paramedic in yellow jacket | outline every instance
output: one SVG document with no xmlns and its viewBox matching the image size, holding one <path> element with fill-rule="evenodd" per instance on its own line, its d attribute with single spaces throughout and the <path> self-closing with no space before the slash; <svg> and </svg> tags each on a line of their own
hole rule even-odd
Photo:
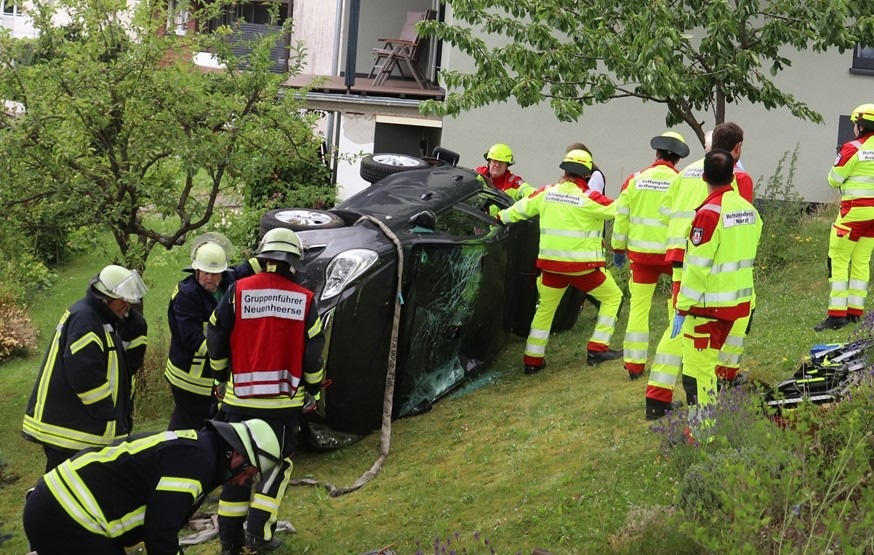
<svg viewBox="0 0 874 555">
<path fill-rule="evenodd" d="M 868 288 L 870 259 L 874 248 L 874 104 L 864 104 L 855 109 L 850 118 L 854 125 L 855 139 L 843 144 L 828 177 L 829 186 L 840 190 L 841 196 L 840 212 L 831 230 L 829 246 L 830 294 L 827 318 L 813 329 L 818 332 L 827 329 L 838 329 L 861 319 Z"/>
<path fill-rule="evenodd" d="M 716 399 L 718 353 L 735 322 L 749 316 L 753 298 L 753 267 L 762 228 L 761 218 L 753 206 L 732 188 L 734 162 L 730 151 L 715 149 L 705 155 L 702 178 L 708 185 L 709 195 L 695 213 L 688 239 L 671 336 L 676 337 L 682 334 L 683 384 L 688 404 L 697 408 L 689 414 L 692 436 L 699 440 L 705 439 L 713 418 L 712 407 Z"/>
<path fill-rule="evenodd" d="M 526 374 L 533 374 L 545 367 L 545 353 L 554 314 L 567 287 L 572 286 L 593 296 L 601 302 L 593 334 L 588 343 L 587 364 L 594 365 L 621 357 L 621 351 L 609 349 L 609 343 L 613 333 L 622 295 L 611 274 L 605 270 L 605 260 L 602 246 L 603 234 L 603 222 L 614 218 L 616 213 L 615 202 L 603 195 L 588 188 L 587 180 L 592 174 L 593 163 L 590 153 L 580 150 L 569 151 L 559 167 L 565 172 L 560 182 L 539 189 L 530 196 L 522 199 L 498 215 L 500 221 L 507 224 L 539 217 L 540 236 L 537 266 L 543 272 L 538 287 L 540 299 L 537 310 L 532 322 L 524 353 L 524 370 Z"/>
<path fill-rule="evenodd" d="M 659 216 L 668 223 L 665 260 L 673 264 L 673 298 L 669 300 L 668 311 L 673 314 L 682 273 L 683 263 L 690 226 L 697 209 L 707 197 L 709 189 L 702 177 L 704 162 L 703 158 L 686 166 L 671 184 L 663 198 Z M 674 389 L 681 372 L 682 362 L 682 342 L 676 338 L 672 339 L 670 324 L 660 339 L 650 371 L 646 392 L 646 418 L 651 421 L 662 417 L 671 409 Z M 734 177 L 731 186 L 748 202 L 752 202 L 753 186 L 749 175 L 736 169 L 741 156 L 744 136 L 741 127 L 731 121 L 716 125 L 712 137 L 712 148 L 729 151 L 735 163 Z M 732 381 L 738 373 L 745 339 L 751 318 L 746 317 L 736 321 L 719 355 L 718 375 L 722 380 Z"/>
<path fill-rule="evenodd" d="M 617 213 L 613 228 L 611 241 L 614 265 L 621 268 L 625 264 L 626 256 L 630 261 L 629 289 L 631 298 L 628 321 L 624 338 L 624 364 L 632 381 L 642 376 L 647 362 L 649 343 L 649 318 L 653 296 L 660 275 L 672 276 L 672 264 L 665 261 L 667 225 L 659 216 L 661 201 L 678 172 L 675 165 L 689 154 L 689 148 L 681 134 L 669 131 L 651 139 L 650 145 L 656 152 L 655 162 L 647 168 L 633 174 L 626 180 L 616 201 Z"/>
</svg>

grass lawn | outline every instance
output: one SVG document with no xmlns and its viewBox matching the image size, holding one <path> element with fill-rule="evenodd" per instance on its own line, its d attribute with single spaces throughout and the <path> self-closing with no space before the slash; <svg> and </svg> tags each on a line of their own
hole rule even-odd
<svg viewBox="0 0 874 555">
<path fill-rule="evenodd" d="M 667 534 L 657 538 L 641 536 L 642 523 L 663 517 L 676 499 L 677 484 L 668 478 L 660 438 L 643 419 L 645 380 L 629 381 L 620 360 L 591 368 L 585 364 L 585 345 L 593 327 L 594 311 L 586 305 L 575 330 L 552 337 L 547 354 L 550 368 L 532 377 L 521 374 L 523 339 L 511 337 L 499 359 L 471 386 L 436 404 L 430 413 L 393 423 L 390 453 L 381 472 L 359 491 L 332 499 L 322 487 L 289 487 L 281 509 L 281 518 L 292 521 L 297 530 L 276 553 L 357 554 L 389 546 L 399 553 L 442 553 L 442 547 L 468 553 L 529 553 L 538 546 L 554 553 L 698 553 L 688 540 Z M 757 282 L 758 304 L 744 360 L 751 376 L 771 383 L 789 376 L 812 344 L 847 339 L 851 329 L 815 334 L 811 328 L 825 316 L 828 292 L 825 264 L 830 214 L 805 220 L 802 231 L 789 239 L 790 262 Z M 2 458 L 18 480 L 0 487 L 0 530 L 14 535 L 2 548 L 3 553 L 26 553 L 20 522 L 22 494 L 40 475 L 45 462 L 40 448 L 20 438 L 21 420 L 42 354 L 34 358 L 3 364 L 5 386 L 0 392 Z M 303 449 L 296 458 L 293 478 L 311 478 L 346 487 L 372 466 L 379 449 L 379 433 L 340 451 L 317 453 Z M 166 302 L 188 254 L 182 251 L 156 254 L 145 276 L 151 288 L 146 297 L 146 316 L 150 326 L 151 372 L 160 373 L 166 351 Z M 40 345 L 43 349 L 60 313 L 82 294 L 87 278 L 104 264 L 95 256 L 85 256 L 62 269 L 59 283 L 32 307 L 32 317 L 41 329 Z M 163 430 L 171 409 L 166 386 L 153 376 L 138 405 L 138 430 Z M 664 291 L 653 306 L 654 330 L 666 327 Z M 216 541 L 185 550 L 197 554 L 218 553 Z M 611 346 L 621 348 L 627 302 Z M 627 271 L 615 273 L 618 281 L 627 279 Z"/>
</svg>

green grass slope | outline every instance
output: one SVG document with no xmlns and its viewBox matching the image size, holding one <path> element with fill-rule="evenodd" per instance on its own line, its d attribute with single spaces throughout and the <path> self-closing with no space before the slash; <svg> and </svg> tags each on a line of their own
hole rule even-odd
<svg viewBox="0 0 874 555">
<path fill-rule="evenodd" d="M 442 553 L 442 549 L 471 553 L 531 553 L 537 546 L 555 553 L 696 553 L 693 544 L 668 532 L 654 537 L 643 524 L 665 518 L 676 498 L 677 484 L 668 478 L 658 436 L 643 419 L 645 380 L 629 381 L 620 360 L 592 368 L 585 364 L 585 344 L 592 330 L 594 311 L 587 305 L 575 330 L 552 337 L 547 353 L 550 368 L 532 377 L 521 374 L 523 338 L 512 338 L 477 386 L 443 400 L 425 415 L 394 422 L 390 453 L 381 472 L 359 491 L 332 499 L 322 487 L 289 487 L 280 514 L 298 529 L 276 553 L 356 554 L 390 546 L 398 553 Z M 743 364 L 752 377 L 771 382 L 788 376 L 813 343 L 846 339 L 851 330 L 815 334 L 811 327 L 825 316 L 828 289 L 825 265 L 829 219 L 823 216 L 805 222 L 801 232 L 788 238 L 788 262 L 757 283 L 758 305 Z M 5 381 L 0 393 L 0 457 L 9 464 L 4 473 L 17 475 L 18 480 L 0 487 L 0 530 L 14 535 L 0 549 L 4 553 L 26 552 L 20 521 L 23 492 L 39 477 L 45 461 L 40 448 L 20 438 L 21 417 L 42 355 L 0 366 Z M 138 430 L 160 430 L 169 418 L 170 406 L 165 384 L 158 377 L 166 350 L 166 303 L 186 253 L 161 253 L 146 273 L 151 289 L 146 298 L 146 315 L 150 325 L 152 374 L 138 408 Z M 315 453 L 303 449 L 296 458 L 293 478 L 311 478 L 346 487 L 371 466 L 378 453 L 379 433 L 337 452 Z M 62 310 L 80 295 L 88 276 L 99 270 L 103 262 L 85 257 L 62 270 L 61 281 L 34 306 L 31 315 L 42 331 L 40 343 L 43 348 Z M 653 310 L 654 331 L 666 327 L 665 292 L 660 293 Z M 197 554 L 218 553 L 216 541 L 185 550 Z M 611 346 L 621 348 L 627 304 Z M 627 280 L 627 271 L 615 273 L 618 281 Z"/>
</svg>

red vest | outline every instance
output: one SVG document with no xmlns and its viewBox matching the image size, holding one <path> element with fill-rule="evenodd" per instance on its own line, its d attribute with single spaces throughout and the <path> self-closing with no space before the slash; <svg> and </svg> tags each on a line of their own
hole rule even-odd
<svg viewBox="0 0 874 555">
<path fill-rule="evenodd" d="M 306 331 L 306 318 L 312 306 L 313 293 L 284 277 L 270 272 L 263 272 L 236 282 L 235 303 L 235 323 L 230 342 L 234 390 L 234 395 L 240 398 L 286 395 L 293 396 L 301 380 Z"/>
</svg>

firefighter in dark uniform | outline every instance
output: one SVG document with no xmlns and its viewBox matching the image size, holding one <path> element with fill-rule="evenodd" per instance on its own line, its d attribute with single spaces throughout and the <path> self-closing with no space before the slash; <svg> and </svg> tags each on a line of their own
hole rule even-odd
<svg viewBox="0 0 874 555">
<path fill-rule="evenodd" d="M 167 430 L 190 429 L 199 429 L 214 411 L 216 400 L 213 394 L 214 382 L 207 355 L 206 338 L 207 323 L 223 294 L 237 279 L 250 275 L 259 270 L 257 258 L 232 267 L 228 267 L 228 251 L 231 243 L 220 234 L 208 233 L 199 238 L 192 249 L 192 264 L 184 270 L 192 274 L 179 282 L 171 297 L 168 307 L 168 322 L 171 336 L 169 354 L 164 373 L 170 385 L 174 401 L 174 408 Z"/>
<path fill-rule="evenodd" d="M 146 288 L 138 272 L 116 265 L 108 265 L 90 281 L 86 295 L 65 311 L 48 348 L 27 406 L 23 424 L 24 439 L 42 444 L 46 455 L 46 473 L 82 449 L 97 446 L 104 446 L 129 435 L 132 429 L 132 406 L 136 372 L 142 367 L 147 341 L 147 325 L 141 314 L 130 305 L 140 303 Z"/>
<path fill-rule="evenodd" d="M 273 535 L 281 501 L 291 474 L 293 453 L 299 429 L 299 413 L 314 406 L 320 396 L 324 373 L 322 354 L 325 340 L 313 293 L 295 282 L 295 272 L 300 268 L 303 251 L 299 238 L 292 230 L 277 228 L 265 233 L 256 255 L 263 270 L 259 273 L 239 280 L 230 287 L 213 314 L 207 330 L 207 348 L 216 379 L 227 382 L 217 419 L 232 422 L 258 417 L 272 426 L 280 441 L 283 461 L 256 484 L 254 495 L 249 487 L 228 484 L 223 488 L 218 509 L 219 533 L 223 555 L 237 555 L 245 548 L 247 553 L 261 553 L 279 546 Z"/>
<path fill-rule="evenodd" d="M 252 481 L 257 473 L 268 474 L 280 460 L 279 443 L 271 427 L 262 421 L 250 420 L 242 423 L 208 422 L 206 429 L 200 431 L 188 430 L 137 435 L 103 448 L 83 451 L 42 477 L 28 498 L 23 513 L 24 529 L 32 548 L 41 555 L 125 555 L 125 549 L 143 543 L 148 555 L 176 555 L 182 553 L 178 541 L 178 533 L 212 490 L 222 483 L 244 484 Z"/>
</svg>

